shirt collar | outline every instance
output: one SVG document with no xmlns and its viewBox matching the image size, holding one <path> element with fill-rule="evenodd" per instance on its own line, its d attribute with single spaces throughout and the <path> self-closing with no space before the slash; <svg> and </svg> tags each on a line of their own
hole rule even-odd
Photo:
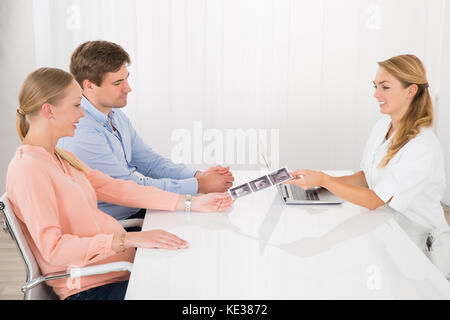
<svg viewBox="0 0 450 320">
<path fill-rule="evenodd" d="M 113 109 L 108 115 L 108 116 L 99 111 L 86 97 L 82 96 L 81 104 L 85 112 L 89 113 L 90 116 L 99 123 L 103 125 L 108 125 L 110 120 L 114 119 L 115 115 L 115 111 Z"/>
<path fill-rule="evenodd" d="M 390 129 L 391 128 L 392 120 L 389 120 L 387 123 L 387 124 L 384 131 L 383 143 L 386 144 L 392 140 L 395 135 L 397 130 L 395 130 L 389 138 L 390 139 L 386 139 L 386 136 Z"/>
</svg>

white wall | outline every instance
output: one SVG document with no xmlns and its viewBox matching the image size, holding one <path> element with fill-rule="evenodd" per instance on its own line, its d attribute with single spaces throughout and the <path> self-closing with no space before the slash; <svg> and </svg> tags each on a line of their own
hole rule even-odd
<svg viewBox="0 0 450 320">
<path fill-rule="evenodd" d="M 0 130 L 0 193 L 5 192 L 6 171 L 8 164 L 20 142 L 16 132 L 15 121 L 15 116 L 18 105 L 18 93 L 21 85 L 27 74 L 35 69 L 34 52 L 33 19 L 32 3 L 31 0 L 0 0 L 0 68 L 2 75 L 0 78 L 0 117 L 1 121 Z"/>
<path fill-rule="evenodd" d="M 447 3 L 445 7 L 445 25 L 443 43 L 441 74 L 440 92 L 439 101 L 439 107 L 437 111 L 437 134 L 443 148 L 444 154 L 446 161 L 446 171 L 447 189 L 444 197 L 443 202 L 450 206 L 450 4 Z"/>
<path fill-rule="evenodd" d="M 291 168 L 336 169 L 358 169 L 364 144 L 372 126 L 379 116 L 378 107 L 374 100 L 372 83 L 377 67 L 376 62 L 401 53 L 414 53 L 425 62 L 433 92 L 439 81 L 443 1 L 403 0 L 390 1 L 354 0 L 291 1 L 287 0 L 189 0 L 168 2 L 156 1 L 137 1 L 137 23 L 139 29 L 134 58 L 135 100 L 128 109 L 137 127 L 151 145 L 164 154 L 170 154 L 177 142 L 165 140 L 177 129 L 186 128 L 193 136 L 195 120 L 202 120 L 203 129 L 212 128 L 220 130 L 257 128 L 279 130 L 279 156 L 281 164 L 286 164 Z M 201 141 L 206 148 L 209 142 Z"/>
</svg>

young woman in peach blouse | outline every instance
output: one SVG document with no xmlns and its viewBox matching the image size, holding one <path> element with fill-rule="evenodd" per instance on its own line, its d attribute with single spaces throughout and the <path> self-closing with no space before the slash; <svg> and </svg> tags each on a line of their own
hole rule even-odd
<svg viewBox="0 0 450 320">
<path fill-rule="evenodd" d="M 133 261 L 136 247 L 172 249 L 188 248 L 188 243 L 175 235 L 161 230 L 154 230 L 139 232 L 126 232 L 118 221 L 96 208 L 98 200 L 126 206 L 170 211 L 185 209 L 185 196 L 163 191 L 151 186 L 141 186 L 133 182 L 111 178 L 97 170 L 92 170 L 70 152 L 56 148 L 58 139 L 65 136 L 73 136 L 78 120 L 85 115 L 80 103 L 82 90 L 71 74 L 56 68 L 40 68 L 29 75 L 24 82 L 19 95 L 20 106 L 17 110 L 17 130 L 22 142 L 9 165 L 7 176 L 7 194 L 16 215 L 21 222 L 25 235 L 43 274 L 61 272 L 75 266 L 81 267 L 118 261 Z M 129 276 L 129 272 L 114 272 L 108 274 L 82 277 L 78 287 L 73 289 L 64 278 L 47 282 L 62 299 L 124 299 Z M 205 212 L 229 210 L 233 202 L 228 195 L 221 192 L 192 197 L 192 210 Z"/>
</svg>

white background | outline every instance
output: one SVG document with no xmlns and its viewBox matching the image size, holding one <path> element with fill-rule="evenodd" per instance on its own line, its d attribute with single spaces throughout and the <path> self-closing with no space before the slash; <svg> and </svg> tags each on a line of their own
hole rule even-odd
<svg viewBox="0 0 450 320">
<path fill-rule="evenodd" d="M 1 135 L 0 177 L 4 180 L 8 162 L 19 142 L 16 136 L 14 118 L 20 84 L 28 73 L 41 66 L 52 66 L 68 70 L 70 56 L 75 47 L 84 41 L 101 39 L 119 43 L 131 55 L 130 80 L 133 91 L 129 96 L 128 106 L 124 109 L 145 141 L 162 155 L 171 157 L 178 143 L 172 139 L 179 132 L 191 137 L 190 166 L 207 167 L 215 160 L 239 169 L 259 167 L 250 160 L 265 150 L 273 160 L 292 169 L 341 169 L 358 170 L 363 147 L 372 126 L 380 116 L 373 94 L 372 82 L 377 69 L 377 62 L 398 54 L 411 53 L 417 55 L 425 64 L 433 98 L 440 97 L 436 112 L 440 116 L 436 128 L 449 160 L 450 135 L 445 126 L 450 114 L 443 106 L 450 103 L 447 91 L 439 89 L 450 86 L 449 64 L 442 52 L 450 53 L 444 40 L 450 36 L 443 33 L 450 18 L 445 0 L 331 0 L 313 1 L 291 0 L 139 0 L 128 1 L 22 0 L 1 0 L 0 5 L 1 68 L 6 76 L 2 77 L 0 115 L 2 120 Z M 243 155 L 228 149 L 225 142 L 227 133 L 239 131 L 267 133 L 267 139 L 258 140 L 256 145 L 247 144 L 247 154 Z M 212 145 L 218 145 L 222 138 L 223 146 L 207 157 L 198 150 L 211 150 Z M 195 123 L 200 124 L 203 135 L 195 132 Z M 271 139 L 272 131 L 278 134 Z"/>
</svg>

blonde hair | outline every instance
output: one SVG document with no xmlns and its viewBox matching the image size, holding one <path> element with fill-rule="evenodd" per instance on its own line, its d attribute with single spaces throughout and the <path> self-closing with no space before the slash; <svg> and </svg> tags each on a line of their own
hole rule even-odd
<svg viewBox="0 0 450 320">
<path fill-rule="evenodd" d="M 29 74 L 23 83 L 18 97 L 19 101 L 19 107 L 16 111 L 16 128 L 20 139 L 23 140 L 26 136 L 28 132 L 30 124 L 27 118 L 33 114 L 38 113 L 44 103 L 57 104 L 65 95 L 65 91 L 74 79 L 72 75 L 60 69 L 54 68 L 40 68 Z M 60 148 L 55 148 L 55 152 L 62 158 L 69 162 L 74 168 L 87 173 L 87 167 L 79 160 Z"/>
<path fill-rule="evenodd" d="M 384 168 L 399 150 L 418 134 L 423 127 L 428 127 L 432 126 L 434 113 L 431 98 L 428 89 L 429 86 L 426 77 L 426 71 L 423 64 L 420 59 L 413 55 L 399 55 L 378 63 L 380 67 L 382 67 L 401 82 L 404 88 L 406 88 L 413 84 L 417 85 L 418 89 L 412 101 L 405 114 L 400 121 L 400 123 L 384 157 L 380 162 L 379 167 Z"/>
</svg>

